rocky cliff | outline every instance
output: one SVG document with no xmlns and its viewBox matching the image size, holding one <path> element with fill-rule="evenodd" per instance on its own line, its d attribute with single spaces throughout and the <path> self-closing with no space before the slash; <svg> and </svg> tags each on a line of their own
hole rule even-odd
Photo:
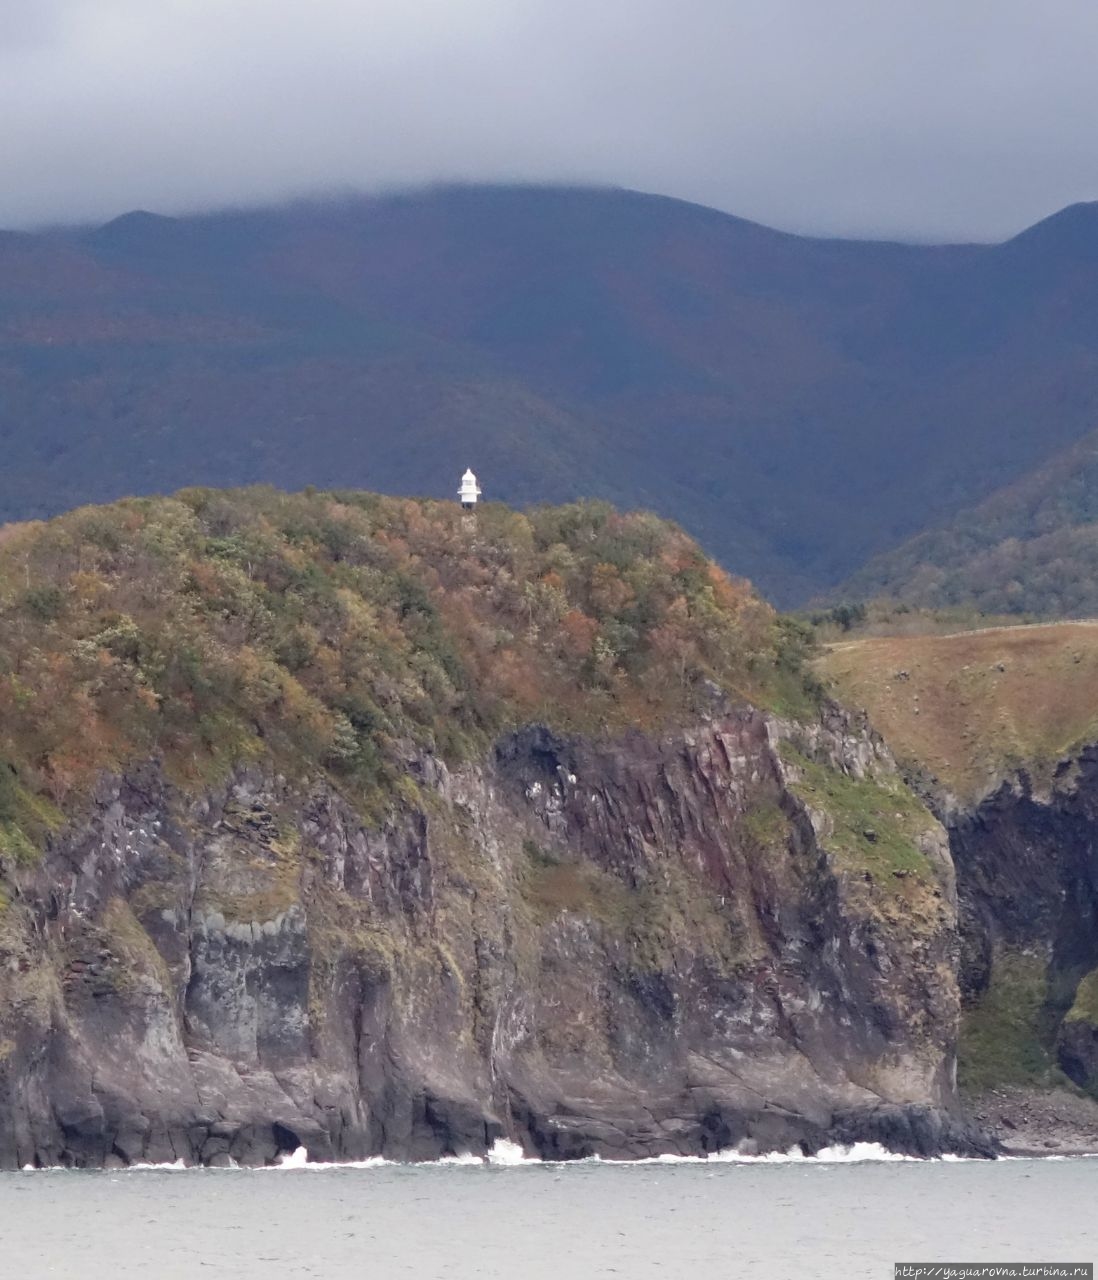
<svg viewBox="0 0 1098 1280">
<path fill-rule="evenodd" d="M 1092 996 L 1098 976 L 1098 747 L 1090 746 L 1062 761 L 1050 786 L 1039 785 L 1023 770 L 971 808 L 955 810 L 949 819 L 951 845 L 960 890 L 963 948 L 959 979 L 972 1009 L 973 1085 L 1017 1084 L 1056 1065 L 1077 1087 L 1098 1092 L 1098 1012 Z"/>
<path fill-rule="evenodd" d="M 874 1140 L 911 1153 L 991 1150 L 956 1114 L 959 946 L 953 869 L 943 828 L 901 780 L 882 742 L 823 698 L 804 664 L 804 635 L 714 566 L 673 526 L 591 504 L 523 515 L 492 507 L 466 518 L 454 505 L 387 501 L 366 494 L 190 493 L 90 510 L 0 537 L 0 1161 L 4 1166 L 162 1161 L 263 1163 L 302 1145 L 314 1159 L 482 1153 L 501 1135 L 544 1157 L 630 1156 Z"/>
<path fill-rule="evenodd" d="M 937 636 L 881 638 L 837 646 L 821 663 L 843 697 L 864 708 L 885 732 L 913 783 L 946 825 L 957 879 L 962 947 L 958 972 L 964 1011 L 960 1051 L 960 1085 L 984 1120 L 1001 1124 L 1008 1144 L 1039 1149 L 1098 1146 L 1098 1042 L 1098 642 L 1094 624 L 1056 624 Z"/>
<path fill-rule="evenodd" d="M 422 753 L 406 760 L 409 798 L 380 825 L 368 826 L 323 779 L 303 788 L 253 766 L 196 799 L 182 794 L 151 766 L 101 780 L 84 817 L 54 834 L 44 860 L 16 875 L 0 938 L 3 1047 L 0 1163 L 94 1165 L 139 1161 L 264 1162 L 303 1144 L 313 1159 L 354 1159 L 377 1153 L 408 1160 L 484 1150 L 501 1135 L 546 1158 L 700 1153 L 747 1142 L 765 1149 L 867 1139 L 917 1153 L 986 1149 L 954 1116 L 957 939 L 952 871 L 942 829 L 897 792 L 891 762 L 878 743 L 834 713 L 809 730 L 751 710 L 723 711 L 662 739 L 632 733 L 603 743 L 531 727 L 502 737 L 484 760 L 455 770 Z M 843 790 L 881 796 L 877 833 L 851 827 L 852 813 L 805 782 L 822 776 Z M 887 865 L 899 837 L 910 838 L 909 868 Z M 871 856 L 855 864 L 848 845 L 857 839 Z"/>
</svg>

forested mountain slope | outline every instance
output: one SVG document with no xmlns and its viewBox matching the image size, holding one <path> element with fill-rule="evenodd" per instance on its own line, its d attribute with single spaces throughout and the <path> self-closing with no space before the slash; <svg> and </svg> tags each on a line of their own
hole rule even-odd
<svg viewBox="0 0 1098 1280">
<path fill-rule="evenodd" d="M 968 607 L 987 614 L 1027 614 L 1078 618 L 1098 615 L 1098 433 L 1092 433 L 1028 475 L 942 525 L 871 561 L 837 590 L 836 596 L 859 599 L 881 597 L 924 608 Z"/>
<path fill-rule="evenodd" d="M 132 213 L 94 231 L 0 235 L 0 517 L 44 516 L 76 503 L 205 483 L 359 484 L 386 491 L 449 496 L 464 466 L 476 466 L 492 496 L 518 504 L 595 495 L 676 517 L 732 570 L 749 575 L 782 604 L 800 601 L 843 580 L 868 558 L 961 511 L 1079 440 L 1098 422 L 1098 213 L 1076 205 L 1004 245 L 935 247 L 819 240 L 787 235 L 694 205 L 621 191 L 538 188 L 451 188 L 389 198 L 179 218 Z"/>
</svg>

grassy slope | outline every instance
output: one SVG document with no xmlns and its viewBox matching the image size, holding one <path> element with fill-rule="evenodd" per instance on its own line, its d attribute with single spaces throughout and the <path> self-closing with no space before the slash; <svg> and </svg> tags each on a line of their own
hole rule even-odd
<svg viewBox="0 0 1098 1280">
<path fill-rule="evenodd" d="M 860 780 L 816 763 L 785 743 L 782 756 L 797 770 L 793 787 L 811 806 L 828 812 L 833 826 L 825 841 L 845 866 L 856 871 L 865 871 L 891 889 L 896 887 L 890 876 L 915 874 L 932 881 L 935 877 L 927 857 L 919 847 L 919 840 L 931 825 L 926 808 L 898 777 L 867 777 Z"/>
<path fill-rule="evenodd" d="M 818 669 L 845 704 L 866 710 L 902 762 L 935 777 L 961 799 L 975 799 L 1010 770 L 1023 766 L 1040 775 L 1071 749 L 1098 736 L 1098 623 L 1066 623 L 1014 628 L 997 628 L 944 636 L 875 637 L 833 644 L 818 662 Z"/>
<path fill-rule="evenodd" d="M 1066 1016 L 1067 1021 L 1085 1021 L 1098 1026 L 1098 968 L 1084 977 L 1079 983 L 1073 1004 Z"/>
</svg>

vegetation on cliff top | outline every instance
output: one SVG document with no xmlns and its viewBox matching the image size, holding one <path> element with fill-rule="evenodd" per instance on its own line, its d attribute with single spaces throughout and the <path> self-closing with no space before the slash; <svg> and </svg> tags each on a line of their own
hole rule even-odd
<svg viewBox="0 0 1098 1280">
<path fill-rule="evenodd" d="M 837 643 L 818 659 L 817 668 L 843 703 L 867 710 L 871 720 L 904 764 L 948 788 L 963 801 L 975 799 L 1020 768 L 1047 782 L 1057 762 L 1084 744 L 1098 740 L 1098 623 L 1064 623 L 968 632 L 961 634 L 869 638 Z"/>
<path fill-rule="evenodd" d="M 454 504 L 386 498 L 360 492 L 286 494 L 263 488 L 237 491 L 189 490 L 170 498 L 138 499 L 78 510 L 45 524 L 8 527 L 0 540 L 0 756 L 11 768 L 0 790 L 0 830 L 10 855 L 28 821 L 48 822 L 54 807 L 85 791 L 101 769 L 119 769 L 136 758 L 159 758 L 183 784 L 198 785 L 238 761 L 266 757 L 304 773 L 323 768 L 367 808 L 397 785 L 408 752 L 426 748 L 459 760 L 511 725 L 540 719 L 576 731 L 609 732 L 631 725 L 654 728 L 696 712 L 711 695 L 707 684 L 788 711 L 809 705 L 813 684 L 802 663 L 806 635 L 708 560 L 681 530 L 648 514 L 619 514 L 604 503 L 585 503 L 522 514 L 488 504 L 471 520 Z"/>
</svg>

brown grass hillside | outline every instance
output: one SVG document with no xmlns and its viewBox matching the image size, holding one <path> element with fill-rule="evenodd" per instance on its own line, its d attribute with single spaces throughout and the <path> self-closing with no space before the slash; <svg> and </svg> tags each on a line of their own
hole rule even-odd
<svg viewBox="0 0 1098 1280">
<path fill-rule="evenodd" d="M 833 644 L 818 661 L 820 673 L 843 703 L 865 709 L 903 763 L 928 773 L 963 800 L 977 798 L 1013 769 L 1025 767 L 1041 779 L 1049 778 L 1055 763 L 1074 748 L 1098 737 L 1098 622 L 1072 622 L 1032 626 L 995 628 L 943 636 L 874 637 Z"/>
</svg>

